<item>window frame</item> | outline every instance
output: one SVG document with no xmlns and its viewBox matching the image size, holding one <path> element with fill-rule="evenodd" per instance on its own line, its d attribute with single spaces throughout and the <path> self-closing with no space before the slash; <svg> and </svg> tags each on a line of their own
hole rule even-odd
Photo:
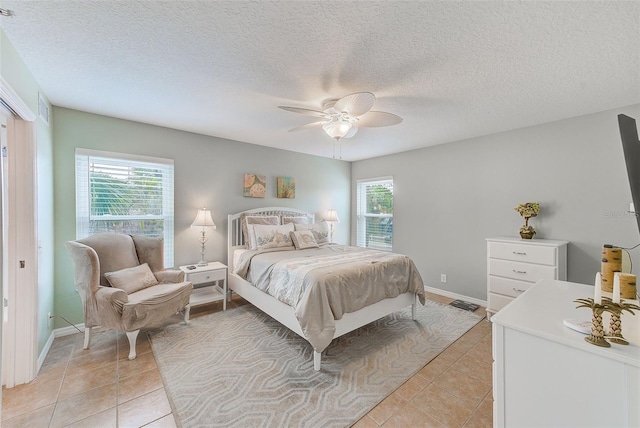
<svg viewBox="0 0 640 428">
<path fill-rule="evenodd" d="M 76 239 L 81 239 L 90 235 L 90 221 L 163 220 L 164 257 L 164 267 L 173 267 L 174 263 L 174 160 L 170 159 L 113 152 L 79 148 L 75 148 L 76 217 Z M 162 214 L 146 215 L 147 214 L 131 215 L 91 215 L 91 187 L 89 176 L 92 160 L 97 161 L 102 160 L 107 163 L 125 163 L 129 167 L 137 167 L 156 168 L 162 172 Z"/>
<path fill-rule="evenodd" d="M 385 176 L 374 178 L 356 180 L 356 246 L 361 247 L 375 249 L 385 251 L 393 252 L 393 226 L 392 227 L 389 245 L 384 245 L 372 246 L 367 240 L 367 219 L 374 218 L 388 218 L 392 220 L 391 224 L 393 225 L 393 220 L 394 183 L 393 176 Z M 366 212 L 367 208 L 367 194 L 365 189 L 376 184 L 385 185 L 390 185 L 392 196 L 392 213 L 370 213 Z"/>
</svg>

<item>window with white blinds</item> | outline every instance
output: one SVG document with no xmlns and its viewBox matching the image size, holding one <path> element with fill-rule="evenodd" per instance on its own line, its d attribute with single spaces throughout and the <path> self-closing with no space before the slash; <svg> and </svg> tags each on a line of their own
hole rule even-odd
<svg viewBox="0 0 640 428">
<path fill-rule="evenodd" d="M 100 232 L 113 232 L 164 238 L 164 262 L 166 267 L 172 267 L 174 258 L 174 171 L 173 160 L 82 149 L 76 149 L 76 238 L 80 239 Z"/>
<path fill-rule="evenodd" d="M 393 250 L 393 177 L 385 177 L 376 179 L 362 180 L 357 180 L 357 246 L 389 251 Z"/>
</svg>

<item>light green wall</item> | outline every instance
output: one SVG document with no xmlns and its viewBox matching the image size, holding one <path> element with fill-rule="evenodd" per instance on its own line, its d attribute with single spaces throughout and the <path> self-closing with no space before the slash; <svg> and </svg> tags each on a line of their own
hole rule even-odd
<svg viewBox="0 0 640 428">
<path fill-rule="evenodd" d="M 591 284 L 600 266 L 601 246 L 608 243 L 630 248 L 640 242 L 635 217 L 627 212 L 631 198 L 616 116 L 621 112 L 640 120 L 640 105 L 608 111 L 373 159 L 355 162 L 352 166 L 352 198 L 355 205 L 355 182 L 359 179 L 391 175 L 394 179 L 394 250 L 412 256 L 427 286 L 486 301 L 486 238 L 498 236 L 516 236 L 523 219 L 512 209 L 520 202 L 539 201 L 542 213 L 530 222 L 538 232 L 535 238 L 563 239 L 571 242 L 568 248 L 568 281 Z M 635 267 L 640 265 L 639 250 L 631 252 Z M 440 273 L 447 273 L 447 283 L 440 283 Z M 355 239 L 355 224 L 352 224 L 352 239 Z"/>
<path fill-rule="evenodd" d="M 47 316 L 49 312 L 55 313 L 53 302 L 54 289 L 53 280 L 54 273 L 53 256 L 54 241 L 53 230 L 53 195 L 52 128 L 39 118 L 36 121 L 37 185 L 37 229 L 39 250 L 38 255 L 38 351 L 42 351 L 52 331 L 47 325 Z M 42 92 L 39 85 L 4 32 L 0 29 L 0 74 L 4 79 L 34 113 L 38 113 L 38 94 Z"/>
<path fill-rule="evenodd" d="M 64 247 L 64 241 L 75 239 L 75 198 L 74 153 L 76 147 L 174 159 L 175 172 L 175 266 L 197 262 L 201 256 L 197 230 L 190 228 L 198 208 L 205 206 L 211 209 L 217 229 L 207 237 L 207 260 L 226 261 L 227 215 L 248 209 L 269 206 L 288 206 L 315 212 L 317 218 L 322 218 L 329 208 L 337 208 L 340 218 L 350 218 L 350 186 L 351 164 L 347 162 L 307 155 L 112 118 L 68 109 L 54 107 L 55 213 L 56 270 L 55 279 L 55 306 L 57 313 L 75 323 L 83 322 L 80 301 L 74 287 L 72 262 Z M 242 196 L 242 182 L 244 173 L 259 173 L 267 176 L 267 195 L 264 199 L 246 198 Z M 296 178 L 296 199 L 279 199 L 275 197 L 275 185 L 278 175 Z M 335 234 L 336 242 L 347 243 L 350 235 L 348 221 L 339 224 Z"/>
</svg>

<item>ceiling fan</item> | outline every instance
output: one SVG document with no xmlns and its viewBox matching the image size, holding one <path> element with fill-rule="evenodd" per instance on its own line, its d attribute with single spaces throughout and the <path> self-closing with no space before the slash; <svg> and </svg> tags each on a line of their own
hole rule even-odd
<svg viewBox="0 0 640 428">
<path fill-rule="evenodd" d="M 324 102 L 322 106 L 322 111 L 304 108 L 285 106 L 279 106 L 280 109 L 319 118 L 316 122 L 304 124 L 288 131 L 292 132 L 320 127 L 331 137 L 338 141 L 342 138 L 349 138 L 355 135 L 360 127 L 382 127 L 395 125 L 400 123 L 404 120 L 395 114 L 378 111 L 371 111 L 376 99 L 375 94 L 368 92 L 358 92 L 336 99 L 331 99 Z"/>
</svg>

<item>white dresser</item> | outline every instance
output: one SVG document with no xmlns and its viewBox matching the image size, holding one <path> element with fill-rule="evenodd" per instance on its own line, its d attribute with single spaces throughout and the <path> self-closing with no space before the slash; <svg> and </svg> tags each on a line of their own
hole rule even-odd
<svg viewBox="0 0 640 428">
<path fill-rule="evenodd" d="M 591 320 L 591 310 L 587 308 L 576 309 L 575 299 L 593 297 L 594 286 L 559 281 L 548 280 L 539 282 L 508 306 L 492 317 L 494 427 L 640 427 L 640 313 L 633 316 L 625 312 L 622 318 L 622 334 L 631 342 L 628 346 L 613 344 L 608 348 L 593 346 L 583 339 L 587 336 L 563 326 L 563 319 Z M 603 323 L 608 327 L 608 313 Z"/>
<path fill-rule="evenodd" d="M 566 280 L 567 274 L 567 241 L 540 239 L 525 240 L 518 238 L 503 237 L 487 239 L 487 317 L 489 318 L 538 281 L 544 279 Z"/>
</svg>

